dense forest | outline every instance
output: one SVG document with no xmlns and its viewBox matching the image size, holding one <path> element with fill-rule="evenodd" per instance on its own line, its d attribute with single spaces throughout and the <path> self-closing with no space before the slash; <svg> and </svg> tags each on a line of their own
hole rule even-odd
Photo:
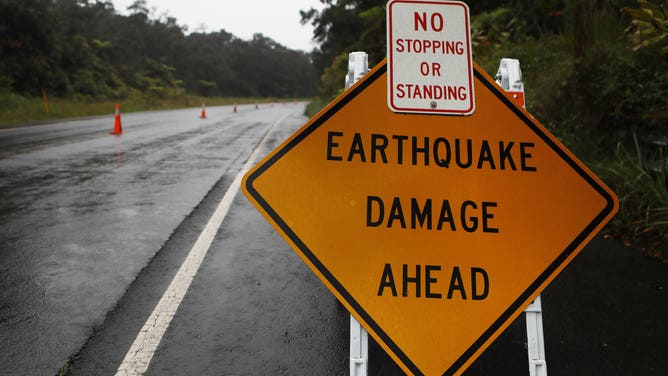
<svg viewBox="0 0 668 376">
<path fill-rule="evenodd" d="M 10 91 L 26 96 L 41 96 L 44 91 L 55 96 L 89 99 L 123 99 L 135 92 L 147 93 L 158 97 L 177 96 L 186 92 L 202 96 L 307 97 L 315 93 L 317 81 L 309 53 L 289 49 L 260 34 L 254 35 L 251 41 L 242 40 L 223 30 L 208 33 L 200 32 L 189 32 L 173 17 L 153 15 L 145 0 L 137 0 L 128 8 L 129 16 L 119 14 L 110 1 L 72 0 L 0 0 L 0 90 Z"/>
<path fill-rule="evenodd" d="M 620 211 L 606 231 L 655 256 L 668 260 L 668 173 L 668 0 L 488 0 L 469 2 L 474 60 L 494 77 L 501 57 L 520 59 L 524 77 L 528 110 L 545 125 L 610 185 L 620 198 Z M 347 73 L 348 52 L 367 51 L 371 67 L 386 56 L 386 0 L 320 0 L 325 6 L 322 10 L 306 9 L 301 12 L 302 22 L 312 24 L 319 49 L 313 52 L 313 60 L 320 77 L 319 95 L 323 104 L 342 92 L 342 77 Z"/>
</svg>

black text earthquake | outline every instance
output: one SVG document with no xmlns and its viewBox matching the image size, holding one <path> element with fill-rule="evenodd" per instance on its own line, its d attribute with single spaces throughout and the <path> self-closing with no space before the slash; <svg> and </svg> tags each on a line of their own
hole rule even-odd
<svg viewBox="0 0 668 376">
<path fill-rule="evenodd" d="M 535 144 L 531 142 L 500 140 L 494 141 L 439 137 L 375 134 L 366 134 L 337 131 L 330 131 L 327 136 L 326 151 L 326 157 L 327 161 L 388 164 L 422 166 L 436 166 L 441 168 L 484 169 L 507 171 L 537 172 L 536 166 L 532 161 Z"/>
</svg>

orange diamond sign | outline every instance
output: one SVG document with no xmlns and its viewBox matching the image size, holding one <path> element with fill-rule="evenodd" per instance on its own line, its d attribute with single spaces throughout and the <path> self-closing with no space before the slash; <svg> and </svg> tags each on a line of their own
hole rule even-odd
<svg viewBox="0 0 668 376">
<path fill-rule="evenodd" d="M 243 188 L 246 195 L 313 271 L 407 373 L 418 375 L 457 375 L 470 365 L 554 278 L 613 216 L 618 206 L 615 194 L 527 112 L 518 106 L 479 67 L 475 65 L 476 112 L 470 116 L 405 115 L 391 112 L 386 105 L 386 63 L 382 63 L 318 114 L 244 176 Z"/>
</svg>

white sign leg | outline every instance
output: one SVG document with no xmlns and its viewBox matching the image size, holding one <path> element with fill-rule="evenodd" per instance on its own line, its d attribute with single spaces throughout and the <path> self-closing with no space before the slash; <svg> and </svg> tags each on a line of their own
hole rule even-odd
<svg viewBox="0 0 668 376">
<path fill-rule="evenodd" d="M 350 376 L 367 376 L 368 352 L 368 334 L 366 331 L 355 318 L 354 316 L 350 315 Z"/>
<path fill-rule="evenodd" d="M 352 314 L 350 317 L 350 376 L 367 376 L 368 352 L 368 334 Z M 364 52 L 351 52 L 349 56 L 348 73 L 345 82 L 345 88 L 347 89 L 360 79 L 368 70 L 368 55 Z"/>
<path fill-rule="evenodd" d="M 545 351 L 543 331 L 542 316 L 541 300 L 540 295 L 527 307 L 525 311 L 527 331 L 527 345 L 529 365 L 529 370 L 530 376 L 547 376 L 547 367 L 545 357 Z"/>
<path fill-rule="evenodd" d="M 541 301 L 540 295 L 525 310 L 527 333 L 527 346 L 530 376 L 547 376 L 547 369 L 545 353 Z M 522 79 L 522 74 L 519 60 L 515 59 L 504 58 L 501 61 L 496 77 L 496 82 L 506 91 L 513 92 L 515 99 L 520 101 L 522 106 L 525 107 L 524 87 Z"/>
</svg>

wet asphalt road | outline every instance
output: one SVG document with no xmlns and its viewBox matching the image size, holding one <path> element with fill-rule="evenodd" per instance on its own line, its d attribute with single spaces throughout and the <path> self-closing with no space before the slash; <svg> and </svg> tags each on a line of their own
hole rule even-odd
<svg viewBox="0 0 668 376">
<path fill-rule="evenodd" d="M 114 375 L 123 357 L 240 169 L 262 137 L 278 119 L 288 116 L 269 134 L 263 155 L 305 122 L 302 104 L 256 109 L 243 105 L 235 115 L 230 107 L 208 108 L 206 120 L 198 119 L 199 109 L 123 115 L 124 133 L 120 138 L 106 134 L 114 124 L 112 117 L 0 130 L 0 341 L 0 373 L 10 375 Z M 349 315 L 245 198 L 239 193 L 147 369 L 149 375 L 347 375 Z M 643 257 L 613 240 L 598 238 L 577 257 L 543 294 L 548 370 L 550 375 L 665 375 L 668 368 L 668 306 L 666 265 Z M 524 323 L 521 317 L 476 361 L 466 375 L 527 375 Z M 403 375 L 398 366 L 371 340 L 369 375 Z"/>
<path fill-rule="evenodd" d="M 199 109 L 194 109 L 122 115 L 124 135 L 118 137 L 107 134 L 113 127 L 113 116 L 61 123 L 0 130 L 0 245 L 0 370 L 16 375 L 55 374 L 83 344 L 123 295 L 130 284 L 167 241 L 178 226 L 216 183 L 225 176 L 235 174 L 268 129 L 278 118 L 291 113 L 283 125 L 294 129 L 303 123 L 303 104 L 277 105 L 273 107 L 267 105 L 256 111 L 253 106 L 239 106 L 239 113 L 233 113 L 231 107 L 208 108 L 206 120 L 199 119 Z"/>
</svg>

